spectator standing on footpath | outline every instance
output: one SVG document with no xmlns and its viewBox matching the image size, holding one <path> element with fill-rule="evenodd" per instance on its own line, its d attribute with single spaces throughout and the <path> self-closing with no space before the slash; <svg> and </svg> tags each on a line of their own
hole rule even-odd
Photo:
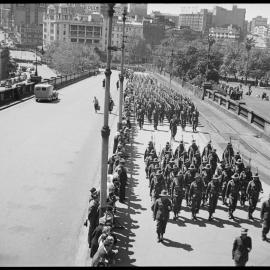
<svg viewBox="0 0 270 270">
<path fill-rule="evenodd" d="M 236 238 L 234 241 L 233 245 L 232 254 L 232 258 L 235 262 L 235 266 L 245 266 L 248 260 L 248 255 L 252 248 L 252 242 L 251 237 L 247 236 L 247 233 L 248 229 L 242 228 L 241 231 L 241 236 Z"/>
</svg>

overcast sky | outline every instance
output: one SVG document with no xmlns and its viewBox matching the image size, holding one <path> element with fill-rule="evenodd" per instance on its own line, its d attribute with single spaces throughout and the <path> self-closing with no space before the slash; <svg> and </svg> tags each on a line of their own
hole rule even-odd
<svg viewBox="0 0 270 270">
<path fill-rule="evenodd" d="M 153 11 L 158 11 L 166 13 L 177 14 L 183 13 L 183 8 L 188 7 L 192 8 L 192 7 L 196 8 L 194 10 L 198 9 L 198 11 L 203 8 L 207 9 L 212 10 L 214 6 L 218 6 L 223 7 L 229 10 L 233 10 L 232 9 L 233 4 L 213 4 L 215 3 L 207 4 L 198 4 L 190 3 L 192 4 L 185 3 L 187 4 L 148 4 L 148 13 L 151 13 Z M 236 4 L 238 8 L 245 8 L 246 10 L 246 15 L 245 19 L 249 21 L 253 18 L 257 16 L 261 16 L 267 18 L 268 18 L 268 25 L 270 22 L 270 4 L 240 4 L 234 3 Z M 186 8 L 186 10 L 191 10 L 188 8 Z"/>
</svg>

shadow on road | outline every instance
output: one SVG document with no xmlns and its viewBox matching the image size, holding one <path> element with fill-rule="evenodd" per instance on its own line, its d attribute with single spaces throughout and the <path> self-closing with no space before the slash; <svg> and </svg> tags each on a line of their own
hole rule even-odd
<svg viewBox="0 0 270 270">
<path fill-rule="evenodd" d="M 192 248 L 191 245 L 184 243 L 186 244 L 184 244 L 177 242 L 171 240 L 166 238 L 163 238 L 162 244 L 168 247 L 181 248 L 185 250 L 190 252 L 191 251 L 194 249 Z"/>
<path fill-rule="evenodd" d="M 130 153 L 130 158 L 126 162 L 126 166 L 130 175 L 126 189 L 126 198 L 125 205 L 121 204 L 117 207 L 117 218 L 121 224 L 125 229 L 115 229 L 114 231 L 117 237 L 118 241 L 116 246 L 118 250 L 118 253 L 116 259 L 116 266 L 135 266 L 136 259 L 130 258 L 135 253 L 130 249 L 134 246 L 132 244 L 135 240 L 136 234 L 134 231 L 139 228 L 138 221 L 132 219 L 132 215 L 136 215 L 141 214 L 142 211 L 146 211 L 147 209 L 142 207 L 140 203 L 141 199 L 134 193 L 134 189 L 138 184 L 138 170 L 139 166 L 135 163 L 136 159 L 142 157 L 138 153 L 138 149 L 136 145 L 141 143 L 134 141 L 138 133 L 136 125 L 134 123 L 134 118 L 132 122 L 132 130 L 131 132 L 132 136 L 130 145 L 127 145 L 127 152 Z"/>
</svg>

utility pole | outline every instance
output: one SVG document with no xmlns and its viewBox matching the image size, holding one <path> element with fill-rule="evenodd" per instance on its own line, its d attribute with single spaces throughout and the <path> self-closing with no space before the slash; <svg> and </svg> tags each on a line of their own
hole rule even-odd
<svg viewBox="0 0 270 270">
<path fill-rule="evenodd" d="M 108 42 L 107 55 L 107 64 L 105 73 L 106 79 L 105 89 L 104 112 L 104 125 L 101 131 L 102 141 L 102 147 L 101 170 L 100 193 L 100 210 L 99 215 L 102 216 L 106 209 L 107 191 L 107 173 L 108 151 L 108 147 L 109 141 L 110 129 L 108 125 L 109 111 L 108 113 L 109 107 L 110 85 L 111 67 L 110 69 L 111 61 L 111 54 L 112 46 L 111 48 L 112 26 L 112 22 L 114 11 L 114 4 L 109 2 L 108 7 L 109 7 L 108 12 L 108 34 L 107 38 Z"/>
<path fill-rule="evenodd" d="M 122 115 L 123 97 L 123 87 L 124 77 L 123 73 L 124 65 L 124 54 L 125 44 L 124 46 L 125 40 L 124 42 L 125 34 L 125 26 L 126 16 L 127 14 L 126 7 L 124 7 L 123 16 L 122 15 L 123 25 L 122 39 L 121 56 L 121 73 L 119 76 L 120 84 L 119 101 L 119 119 L 118 126 L 118 130 L 119 132 L 122 126 Z"/>
<path fill-rule="evenodd" d="M 36 58 L 36 67 L 35 76 L 38 76 L 37 65 L 37 47 L 35 48 Z"/>
</svg>

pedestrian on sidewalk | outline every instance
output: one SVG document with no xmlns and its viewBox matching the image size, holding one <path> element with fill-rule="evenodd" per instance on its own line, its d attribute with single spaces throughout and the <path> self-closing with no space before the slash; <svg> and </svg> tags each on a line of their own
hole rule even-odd
<svg viewBox="0 0 270 270">
<path fill-rule="evenodd" d="M 252 242 L 251 237 L 247 236 L 248 229 L 242 228 L 241 231 L 241 236 L 236 238 L 233 243 L 232 256 L 232 258 L 235 262 L 235 266 L 245 266 L 248 260 L 249 254 L 252 248 Z"/>
<path fill-rule="evenodd" d="M 262 240 L 264 241 L 268 240 L 267 239 L 266 235 L 268 234 L 270 227 L 270 193 L 268 199 L 262 203 L 261 214 L 261 220 L 263 221 L 262 236 Z"/>
<path fill-rule="evenodd" d="M 169 215 L 172 208 L 172 205 L 168 194 L 166 190 L 161 190 L 163 191 L 159 194 L 160 198 L 155 201 L 154 210 L 154 222 L 156 219 L 156 230 L 158 237 L 157 241 L 160 242 L 164 241 L 163 240 L 163 236 L 165 232 L 167 223 L 169 219 Z"/>
<path fill-rule="evenodd" d="M 99 243 L 98 241 L 101 234 L 102 234 L 105 223 L 105 217 L 103 217 L 99 219 L 99 224 L 95 229 L 92 234 L 91 246 L 90 257 L 91 258 L 93 258 L 94 254 L 95 254 L 99 247 Z"/>
<path fill-rule="evenodd" d="M 88 235 L 88 240 L 89 248 L 91 248 L 91 244 L 92 236 L 93 232 L 98 225 L 99 221 L 99 194 L 95 188 L 93 188 L 89 191 L 91 192 L 91 196 L 89 204 L 88 213 L 89 228 Z"/>
</svg>

